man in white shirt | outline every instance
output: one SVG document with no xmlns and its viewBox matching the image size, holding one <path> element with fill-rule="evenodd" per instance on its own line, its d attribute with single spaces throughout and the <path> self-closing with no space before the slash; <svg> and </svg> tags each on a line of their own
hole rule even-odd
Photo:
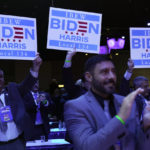
<svg viewBox="0 0 150 150">
<path fill-rule="evenodd" d="M 30 119 L 27 113 L 26 112 L 24 104 L 23 99 L 22 97 L 30 90 L 37 80 L 39 70 L 42 63 L 42 61 L 39 55 L 37 53 L 37 57 L 34 59 L 32 69 L 31 67 L 30 72 L 28 76 L 19 84 L 13 83 L 9 83 L 5 88 L 4 85 L 4 74 L 3 70 L 0 70 L 0 93 L 1 91 L 0 100 L 0 104 L 1 102 L 0 109 L 0 149 L 5 150 L 25 150 L 25 142 L 24 138 L 26 137 L 30 137 L 30 135 L 32 131 L 30 124 Z"/>
</svg>

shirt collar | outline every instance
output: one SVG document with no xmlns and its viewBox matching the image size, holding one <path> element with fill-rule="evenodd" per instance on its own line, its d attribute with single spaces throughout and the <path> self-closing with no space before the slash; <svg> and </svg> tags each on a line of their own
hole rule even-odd
<svg viewBox="0 0 150 150">
<path fill-rule="evenodd" d="M 111 104 L 112 103 L 113 103 L 114 96 L 111 94 L 108 99 L 106 99 L 97 94 L 91 89 L 91 91 L 95 97 L 97 101 L 98 101 L 102 108 L 104 108 L 104 100 L 109 100 Z"/>
</svg>

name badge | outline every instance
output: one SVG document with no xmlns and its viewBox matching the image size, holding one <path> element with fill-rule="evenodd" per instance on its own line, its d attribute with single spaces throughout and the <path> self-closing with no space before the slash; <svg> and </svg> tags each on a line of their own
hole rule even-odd
<svg viewBox="0 0 150 150">
<path fill-rule="evenodd" d="M 2 122 L 9 122 L 13 120 L 13 116 L 12 115 L 10 106 L 4 106 L 6 107 L 1 107 L 0 110 L 0 118 Z"/>
</svg>

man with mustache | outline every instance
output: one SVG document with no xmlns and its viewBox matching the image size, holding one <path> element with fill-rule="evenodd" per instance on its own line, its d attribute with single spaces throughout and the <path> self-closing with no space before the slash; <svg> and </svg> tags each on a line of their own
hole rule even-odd
<svg viewBox="0 0 150 150">
<path fill-rule="evenodd" d="M 73 143 L 75 150 L 133 150 L 137 149 L 136 145 L 137 145 L 136 141 L 137 137 L 135 136 L 141 134 L 145 136 L 144 132 L 141 129 L 139 121 L 137 114 L 136 105 L 134 101 L 135 97 L 143 92 L 143 89 L 138 89 L 127 96 L 125 98 L 119 95 L 113 94 L 115 93 L 116 77 L 115 67 L 112 61 L 108 56 L 101 55 L 97 55 L 88 59 L 85 65 L 85 75 L 91 85 L 91 89 L 85 94 L 76 99 L 66 102 L 64 110 L 65 110 L 64 115 L 65 121 L 69 136 Z M 146 127 L 150 126 L 148 125 L 149 121 L 145 121 Z"/>
</svg>

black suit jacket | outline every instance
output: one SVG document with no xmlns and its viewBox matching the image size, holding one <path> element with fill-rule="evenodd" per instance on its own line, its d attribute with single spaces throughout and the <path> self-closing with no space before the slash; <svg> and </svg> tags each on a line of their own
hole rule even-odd
<svg viewBox="0 0 150 150">
<path fill-rule="evenodd" d="M 119 90 L 119 94 L 123 96 L 126 96 L 132 91 L 130 87 L 130 80 L 127 80 L 123 77 L 121 81 Z"/>
<path fill-rule="evenodd" d="M 29 114 L 32 121 L 32 126 L 36 125 L 35 124 L 36 115 L 37 111 L 35 110 L 37 110 L 37 106 L 36 105 L 33 97 L 31 93 L 32 92 L 28 92 L 24 97 L 24 101 L 25 103 L 26 109 L 28 113 Z M 51 113 L 53 104 L 51 99 L 49 95 L 49 98 L 46 99 L 49 101 L 49 106 L 44 106 L 41 102 L 40 106 L 40 110 L 42 119 L 43 120 L 44 128 L 46 136 L 48 136 L 50 127 L 49 126 L 49 121 L 48 114 L 50 114 Z"/>
<path fill-rule="evenodd" d="M 68 68 L 63 68 L 62 73 L 63 80 L 65 88 L 69 96 L 69 99 L 73 99 L 78 97 L 86 93 L 87 91 L 87 90 L 80 86 L 76 85 L 75 84 L 74 80 L 73 79 L 72 68 L 70 67 Z"/>
<path fill-rule="evenodd" d="M 123 76 L 123 78 L 120 85 L 119 94 L 123 96 L 127 96 L 131 91 L 132 93 L 132 89 L 130 87 L 130 82 L 129 84 L 130 80 L 126 80 Z M 141 94 L 140 96 L 138 95 L 135 99 L 135 100 L 137 107 L 139 115 L 139 117 L 140 119 L 145 106 L 145 99 Z"/>
<path fill-rule="evenodd" d="M 29 139 L 33 136 L 31 134 L 33 129 L 31 125 L 31 121 L 29 115 L 27 114 L 23 100 L 23 96 L 32 88 L 35 83 L 36 83 L 37 79 L 35 78 L 30 74 L 29 74 L 24 81 L 23 80 L 20 84 L 14 83 L 10 83 L 6 86 L 5 91 L 5 97 L 6 105 L 9 105 L 11 108 L 13 119 L 17 126 L 17 127 L 23 131 L 23 134 L 25 139 Z"/>
</svg>

